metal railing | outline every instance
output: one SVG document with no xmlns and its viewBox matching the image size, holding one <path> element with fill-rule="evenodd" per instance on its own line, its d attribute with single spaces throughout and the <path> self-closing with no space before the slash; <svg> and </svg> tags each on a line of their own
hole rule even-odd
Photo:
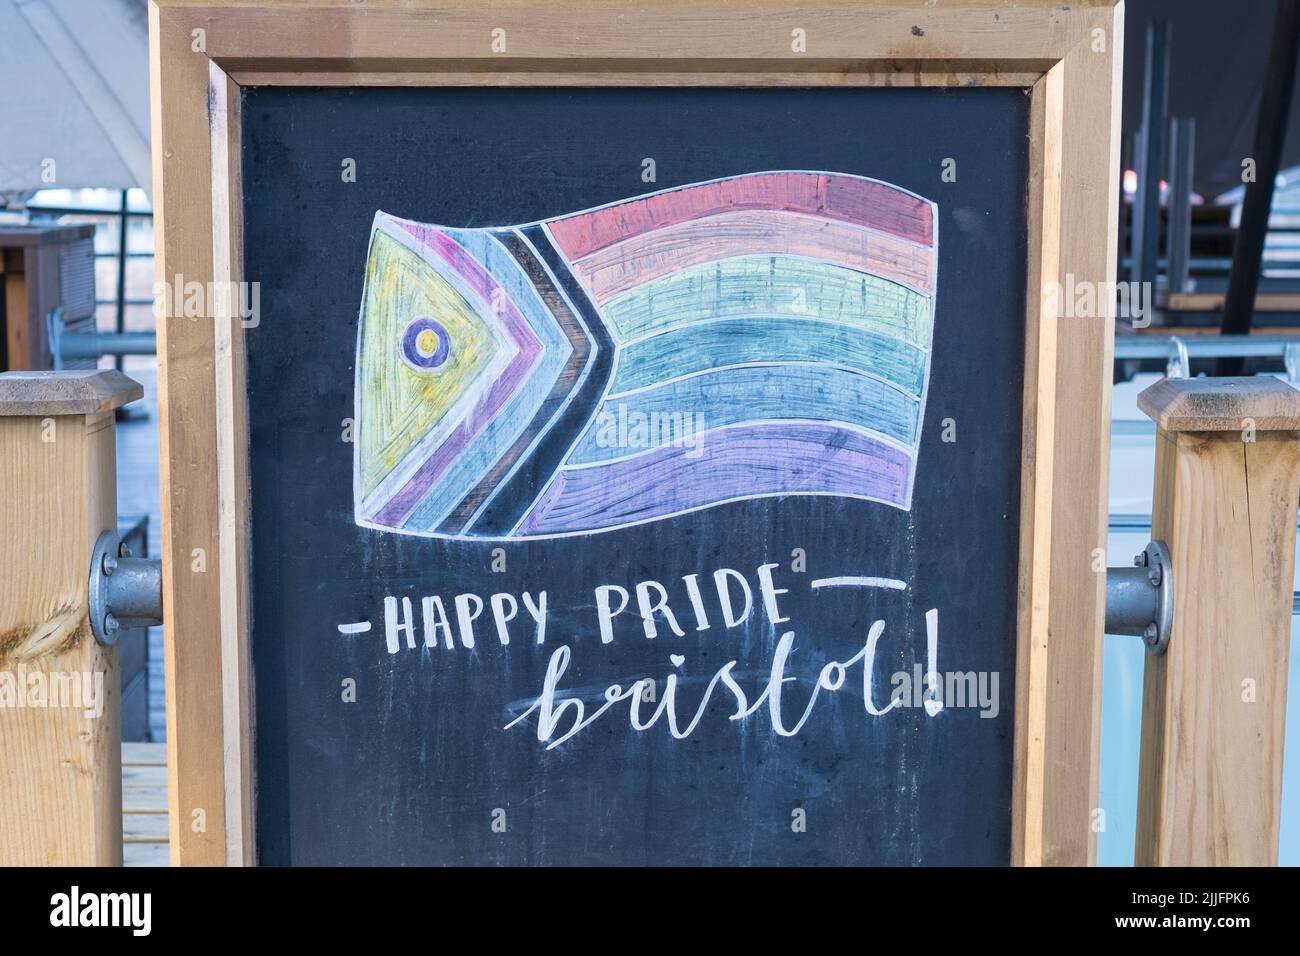
<svg viewBox="0 0 1300 956">
<path fill-rule="evenodd" d="M 1293 385 L 1300 385 L 1300 336 L 1264 335 L 1213 335 L 1181 337 L 1180 336 L 1118 336 L 1115 341 L 1114 360 L 1165 360 L 1167 377 L 1189 377 L 1191 359 L 1215 359 L 1225 357 L 1260 358 L 1277 358 L 1282 360 L 1289 380 Z"/>
<path fill-rule="evenodd" d="M 129 190 L 121 190 L 119 207 L 105 208 L 34 204 L 26 206 L 28 214 L 53 217 L 76 216 L 95 217 L 115 221 L 118 243 L 116 252 L 95 252 L 95 259 L 113 258 L 117 260 L 115 297 L 110 299 L 96 297 L 96 305 L 115 305 L 114 333 L 67 334 L 61 337 L 64 347 L 61 351 L 61 359 L 97 358 L 101 355 L 115 355 L 117 369 L 122 369 L 121 356 L 129 354 L 155 354 L 156 348 L 151 344 L 147 349 L 141 336 L 149 336 L 149 343 L 153 341 L 153 333 L 125 333 L 125 313 L 128 306 L 152 306 L 151 298 L 128 298 L 126 294 L 126 262 L 133 258 L 154 258 L 154 250 L 129 251 L 129 224 L 132 219 L 153 220 L 153 210 L 130 209 Z M 91 352 L 92 339 L 103 347 L 97 352 Z M 112 336 L 127 336 L 117 340 Z"/>
</svg>

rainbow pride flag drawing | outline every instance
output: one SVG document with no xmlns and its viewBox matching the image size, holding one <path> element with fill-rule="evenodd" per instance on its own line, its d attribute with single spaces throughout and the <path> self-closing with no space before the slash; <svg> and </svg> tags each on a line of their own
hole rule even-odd
<svg viewBox="0 0 1300 956">
<path fill-rule="evenodd" d="M 445 228 L 377 214 L 372 229 L 359 325 L 355 393 L 354 498 L 357 524 L 406 534 L 452 538 L 534 538 L 596 533 L 750 498 L 812 494 L 856 498 L 910 510 L 930 364 L 937 268 L 937 209 L 933 203 L 887 183 L 838 173 L 776 170 L 671 189 L 528 225 L 477 229 Z"/>
</svg>

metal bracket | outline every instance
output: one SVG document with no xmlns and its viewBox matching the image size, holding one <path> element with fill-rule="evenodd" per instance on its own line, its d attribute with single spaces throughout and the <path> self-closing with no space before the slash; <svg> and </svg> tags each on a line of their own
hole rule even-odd
<svg viewBox="0 0 1300 956">
<path fill-rule="evenodd" d="M 1135 558 L 1133 568 L 1108 568 L 1106 586 L 1105 632 L 1109 634 L 1141 636 L 1150 655 L 1163 655 L 1170 639 L 1173 617 L 1174 584 L 1171 557 L 1164 541 L 1152 541 Z"/>
<path fill-rule="evenodd" d="M 1283 358 L 1288 382 L 1293 386 L 1300 386 L 1300 343 L 1288 343 L 1283 348 Z"/>
<path fill-rule="evenodd" d="M 147 627 L 162 624 L 162 594 L 161 561 L 133 557 L 114 531 L 106 531 L 101 534 L 92 552 L 89 576 L 89 600 L 91 628 L 95 637 L 101 644 L 110 646 L 116 643 L 122 628 Z"/>
<path fill-rule="evenodd" d="M 1177 336 L 1171 336 L 1169 342 L 1169 353 L 1166 366 L 1166 377 L 1171 379 L 1178 378 L 1190 378 L 1190 365 L 1188 349 L 1186 343 Z"/>
</svg>

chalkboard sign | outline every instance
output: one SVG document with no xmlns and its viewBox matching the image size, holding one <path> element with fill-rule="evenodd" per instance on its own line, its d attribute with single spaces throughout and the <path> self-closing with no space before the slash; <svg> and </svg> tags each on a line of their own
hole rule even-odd
<svg viewBox="0 0 1300 956">
<path fill-rule="evenodd" d="M 1119 38 L 1111 0 L 921 7 L 887 0 L 786 10 L 742 1 L 687 10 L 677 3 L 296 5 L 214 0 L 202 9 L 161 0 L 152 19 L 159 220 L 161 446 L 173 860 L 200 864 L 938 864 L 1090 862 L 1098 826 L 1096 768 L 1111 306 L 1061 309 L 1063 292 L 1114 281 Z"/>
<path fill-rule="evenodd" d="M 250 90 L 244 100 L 245 269 L 261 281 L 260 323 L 246 332 L 251 451 L 259 857 L 266 864 L 616 864 L 1005 863 L 1009 857 L 1021 414 L 1023 364 L 1028 102 L 1021 90 Z"/>
</svg>

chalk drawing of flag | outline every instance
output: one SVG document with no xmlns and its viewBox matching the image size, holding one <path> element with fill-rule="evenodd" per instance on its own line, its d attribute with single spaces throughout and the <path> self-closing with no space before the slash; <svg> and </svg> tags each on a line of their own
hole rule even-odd
<svg viewBox="0 0 1300 956">
<path fill-rule="evenodd" d="M 937 206 L 888 183 L 838 173 L 777 170 L 675 188 L 542 222 L 512 227 L 455 230 L 376 214 L 370 242 L 358 335 L 354 499 L 358 524 L 413 535 L 469 539 L 567 536 L 607 531 L 744 499 L 806 495 L 858 498 L 910 510 L 929 371 L 937 266 Z"/>
</svg>

